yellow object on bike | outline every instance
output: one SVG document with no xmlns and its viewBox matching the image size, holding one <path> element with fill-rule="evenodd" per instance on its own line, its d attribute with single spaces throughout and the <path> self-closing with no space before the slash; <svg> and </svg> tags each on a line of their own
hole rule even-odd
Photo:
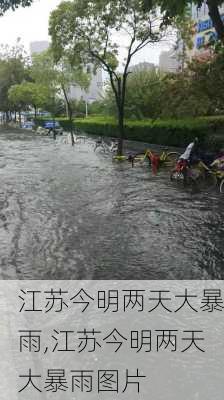
<svg viewBox="0 0 224 400">
<path fill-rule="evenodd" d="M 114 156 L 113 159 L 116 160 L 123 161 L 127 160 L 127 157 L 125 156 Z"/>
<path fill-rule="evenodd" d="M 165 152 L 161 152 L 163 153 L 160 155 L 160 161 L 166 161 L 167 157 L 167 154 Z"/>
</svg>

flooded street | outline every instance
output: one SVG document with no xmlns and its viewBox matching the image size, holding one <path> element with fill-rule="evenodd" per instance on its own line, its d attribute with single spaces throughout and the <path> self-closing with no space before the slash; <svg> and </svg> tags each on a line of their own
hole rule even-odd
<svg viewBox="0 0 224 400">
<path fill-rule="evenodd" d="M 131 168 L 131 164 L 111 162 L 111 155 L 98 151 L 94 153 L 94 142 L 90 138 L 73 148 L 63 142 L 61 137 L 55 141 L 50 138 L 36 136 L 30 132 L 0 131 L 0 263 L 1 279 L 203 279 L 224 279 L 224 229 L 223 220 L 224 216 L 223 197 L 215 189 L 196 193 L 176 186 L 170 181 L 168 172 L 164 169 L 155 178 L 147 165 Z"/>
</svg>

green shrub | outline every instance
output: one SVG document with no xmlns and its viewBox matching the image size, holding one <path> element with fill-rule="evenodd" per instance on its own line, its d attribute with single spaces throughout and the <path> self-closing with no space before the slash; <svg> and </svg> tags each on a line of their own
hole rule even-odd
<svg viewBox="0 0 224 400">
<path fill-rule="evenodd" d="M 203 117 L 192 119 L 188 119 L 146 120 L 125 120 L 124 133 L 125 139 L 133 140 L 156 144 L 170 146 L 184 147 L 197 136 L 204 147 L 209 147 L 211 150 L 220 146 L 224 147 L 224 128 L 224 116 L 213 117 Z M 100 116 L 93 116 L 95 117 L 81 118 L 77 118 L 73 120 L 73 127 L 76 127 L 84 131 L 89 134 L 101 136 L 116 137 L 120 136 L 116 120 L 112 117 Z M 70 122 L 65 118 L 57 118 L 63 128 L 66 130 L 70 130 Z M 38 121 L 39 124 L 43 123 L 43 119 Z"/>
<path fill-rule="evenodd" d="M 207 123 L 203 121 L 181 120 L 149 120 L 133 121 L 129 120 L 125 122 L 125 127 L 124 131 L 125 139 L 134 140 L 151 143 L 168 145 L 173 146 L 186 146 L 196 135 L 200 138 L 202 142 L 205 142 L 206 137 L 209 133 L 210 129 Z M 118 128 L 116 122 L 113 118 L 108 118 L 96 117 L 83 120 L 76 120 L 75 123 L 78 128 L 81 129 L 90 134 L 107 136 L 118 137 L 119 135 Z"/>
</svg>

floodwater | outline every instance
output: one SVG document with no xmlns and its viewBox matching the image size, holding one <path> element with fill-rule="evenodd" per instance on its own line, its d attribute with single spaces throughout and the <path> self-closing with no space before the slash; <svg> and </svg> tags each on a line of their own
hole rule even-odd
<svg viewBox="0 0 224 400">
<path fill-rule="evenodd" d="M 195 191 L 178 187 L 169 180 L 169 172 L 164 169 L 157 176 L 153 176 L 147 165 L 131 168 L 131 164 L 111 162 L 111 154 L 105 154 L 100 151 L 94 152 L 94 139 L 89 138 L 84 142 L 73 147 L 64 143 L 61 137 L 56 140 L 46 137 L 39 137 L 28 131 L 0 131 L 0 265 L 1 279 L 224 279 L 224 227 L 223 223 L 224 211 L 223 205 L 224 199 L 215 189 L 211 190 Z"/>
</svg>

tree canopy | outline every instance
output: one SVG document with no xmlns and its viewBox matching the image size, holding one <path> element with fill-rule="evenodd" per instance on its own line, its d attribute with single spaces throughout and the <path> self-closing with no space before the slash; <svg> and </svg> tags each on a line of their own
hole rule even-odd
<svg viewBox="0 0 224 400">
<path fill-rule="evenodd" d="M 119 154 L 122 153 L 124 110 L 126 90 L 126 84 L 129 72 L 128 68 L 133 57 L 138 52 L 146 46 L 152 44 L 159 42 L 165 35 L 165 28 L 162 23 L 162 16 L 158 16 L 154 6 L 147 12 L 144 11 L 142 1 L 136 0 L 81 0 L 83 1 L 75 0 L 61 3 L 56 10 L 52 12 L 50 19 L 50 26 L 49 30 L 52 40 L 52 47 L 56 60 L 60 60 L 66 54 L 73 63 L 80 63 L 82 64 L 93 63 L 95 67 L 100 66 L 108 73 L 111 85 L 115 98 L 117 109 L 120 136 L 119 145 Z M 123 37 L 125 45 L 122 48 L 121 37 Z M 121 64 L 121 54 L 126 53 Z"/>
<path fill-rule="evenodd" d="M 50 97 L 51 99 L 51 94 L 46 86 L 39 84 L 31 82 L 21 82 L 23 83 L 11 86 L 8 92 L 8 96 L 9 100 L 18 110 L 23 109 L 31 105 L 35 110 L 35 118 L 36 114 L 37 108 L 42 108 L 46 107 L 49 102 Z"/>
<path fill-rule="evenodd" d="M 0 46 L 0 107 L 1 111 L 5 111 L 6 112 L 10 110 L 11 105 L 8 98 L 8 91 L 11 86 L 16 84 L 20 84 L 24 80 L 29 78 L 27 59 L 26 55 L 24 52 L 23 45 L 22 47 L 18 41 L 17 44 L 11 48 L 8 46 Z"/>
<path fill-rule="evenodd" d="M 224 48 L 220 43 L 220 46 L 216 46 L 215 50 L 208 59 L 200 59 L 196 58 L 187 62 L 185 67 L 181 73 L 163 73 L 155 70 L 151 70 L 147 67 L 143 68 L 134 68 L 127 81 L 125 111 L 125 116 L 130 119 L 140 119 L 151 118 L 155 119 L 162 118 L 189 118 L 201 116 L 223 115 L 224 111 Z M 114 100 L 110 87 L 108 86 L 104 99 L 98 106 L 99 112 L 108 115 L 115 115 L 116 109 Z"/>
<path fill-rule="evenodd" d="M 50 49 L 40 54 L 37 54 L 33 56 L 31 71 L 31 75 L 34 80 L 39 84 L 43 84 L 48 87 L 52 92 L 56 92 L 61 93 L 64 97 L 67 109 L 67 113 L 71 120 L 73 112 L 72 106 L 72 102 L 70 98 L 70 91 L 72 86 L 78 86 L 82 89 L 87 90 L 90 83 L 90 77 L 88 73 L 86 73 L 80 65 L 71 65 L 68 59 L 65 57 L 62 58 L 59 63 L 54 63 L 53 55 L 51 49 Z"/>
<path fill-rule="evenodd" d="M 29 6 L 32 4 L 33 0 L 0 0 L 0 15 L 2 15 L 8 10 L 14 10 L 20 6 L 24 7 Z"/>
</svg>

